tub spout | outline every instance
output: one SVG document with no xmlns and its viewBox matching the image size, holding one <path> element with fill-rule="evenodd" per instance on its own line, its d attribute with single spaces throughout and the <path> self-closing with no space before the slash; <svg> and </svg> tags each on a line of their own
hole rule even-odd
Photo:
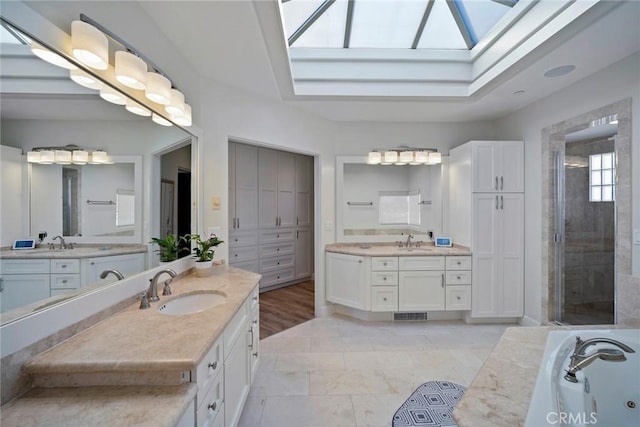
<svg viewBox="0 0 640 427">
<path fill-rule="evenodd" d="M 627 360 L 623 352 L 636 353 L 633 349 L 625 344 L 615 340 L 607 338 L 595 338 L 583 341 L 577 336 L 574 352 L 571 357 L 571 361 L 564 377 L 566 380 L 574 383 L 578 382 L 576 378 L 576 373 L 580 370 L 594 362 L 597 359 L 614 362 L 621 362 Z M 593 353 L 585 356 L 585 352 L 588 347 L 599 343 L 603 343 L 613 345 L 620 349 L 606 348 L 600 349 Z"/>
</svg>

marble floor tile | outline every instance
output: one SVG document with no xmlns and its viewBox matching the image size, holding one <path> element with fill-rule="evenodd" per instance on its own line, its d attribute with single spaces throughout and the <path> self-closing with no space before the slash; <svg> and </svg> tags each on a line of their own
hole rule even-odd
<svg viewBox="0 0 640 427">
<path fill-rule="evenodd" d="M 261 427 L 327 427 L 331 426 L 340 427 L 347 427 L 356 426 L 356 422 L 351 398 L 342 396 L 329 396 L 279 397 L 267 397 L 260 424 Z"/>
<path fill-rule="evenodd" d="M 341 337 L 317 337 L 312 339 L 310 344 L 311 352 L 342 352 L 365 351 L 371 351 L 373 348 L 369 337 Z"/>
<path fill-rule="evenodd" d="M 335 352 L 337 353 L 280 353 L 274 369 L 274 371 L 303 371 L 326 370 L 336 370 L 345 369 L 345 363 L 343 353 Z"/>
<path fill-rule="evenodd" d="M 428 349 L 433 345 L 425 335 L 393 335 L 387 336 L 369 337 L 373 350 L 380 350 L 384 351 L 395 350 L 401 350 L 406 351 Z"/>
<path fill-rule="evenodd" d="M 318 371 L 310 373 L 310 388 L 309 390 L 311 395 L 340 395 L 363 394 L 386 394 L 406 392 L 411 390 L 413 385 L 414 377 L 412 373 L 405 371 L 384 371 L 362 370 L 341 370 L 339 371 Z"/>
<path fill-rule="evenodd" d="M 262 397 L 255 397 L 249 396 L 246 402 L 237 427 L 259 427 L 261 420 L 266 399 Z"/>
<path fill-rule="evenodd" d="M 355 395 L 351 396 L 353 404 L 356 420 L 358 426 L 366 426 L 370 427 L 379 426 L 390 426 L 395 412 L 406 399 L 408 396 L 401 394 L 369 394 L 365 395 Z"/>
<path fill-rule="evenodd" d="M 409 370 L 413 368 L 413 361 L 407 352 L 401 351 L 370 351 L 368 352 L 360 352 L 344 353 L 344 360 L 346 369 L 361 370 L 387 370 L 402 369 Z"/>
<path fill-rule="evenodd" d="M 273 371 L 275 367 L 278 356 L 278 353 L 263 353 L 261 349 L 259 349 L 260 355 L 258 367 L 258 371 L 265 372 Z M 260 346 L 263 345 L 261 341 Z"/>
<path fill-rule="evenodd" d="M 260 350 L 263 354 L 270 353 L 310 352 L 310 343 L 311 339 L 308 337 L 290 337 L 272 336 L 260 342 Z"/>
<path fill-rule="evenodd" d="M 309 372 L 288 372 L 284 371 L 268 372 L 263 372 L 259 370 L 250 391 L 250 395 L 255 396 L 284 396 L 305 395 L 309 394 Z"/>
</svg>

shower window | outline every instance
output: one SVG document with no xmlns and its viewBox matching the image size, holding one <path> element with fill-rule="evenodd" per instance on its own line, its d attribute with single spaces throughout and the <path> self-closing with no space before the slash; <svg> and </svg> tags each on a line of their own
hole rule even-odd
<svg viewBox="0 0 640 427">
<path fill-rule="evenodd" d="M 590 191 L 589 200 L 592 202 L 611 202 L 615 200 L 615 153 L 602 153 L 589 155 L 590 185 L 589 184 Z"/>
</svg>

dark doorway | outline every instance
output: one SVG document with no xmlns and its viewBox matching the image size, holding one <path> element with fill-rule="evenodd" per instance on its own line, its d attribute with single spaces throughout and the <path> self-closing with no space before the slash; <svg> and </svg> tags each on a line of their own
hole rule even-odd
<svg viewBox="0 0 640 427">
<path fill-rule="evenodd" d="M 177 230 L 180 237 L 191 233 L 191 171 L 180 169 L 178 171 L 177 202 Z M 181 241 L 181 247 L 189 248 L 189 244 Z M 185 254 L 189 252 L 183 250 L 180 254 Z"/>
</svg>

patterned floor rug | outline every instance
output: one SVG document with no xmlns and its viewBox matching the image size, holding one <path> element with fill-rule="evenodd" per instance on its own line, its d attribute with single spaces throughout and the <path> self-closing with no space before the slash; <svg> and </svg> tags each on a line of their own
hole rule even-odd
<svg viewBox="0 0 640 427">
<path fill-rule="evenodd" d="M 445 427 L 456 426 L 452 413 L 455 405 L 462 397 L 466 389 L 465 387 L 451 382 L 443 381 L 430 381 L 419 386 L 394 414 L 392 422 L 393 427 L 427 426 L 431 427 Z"/>
</svg>

